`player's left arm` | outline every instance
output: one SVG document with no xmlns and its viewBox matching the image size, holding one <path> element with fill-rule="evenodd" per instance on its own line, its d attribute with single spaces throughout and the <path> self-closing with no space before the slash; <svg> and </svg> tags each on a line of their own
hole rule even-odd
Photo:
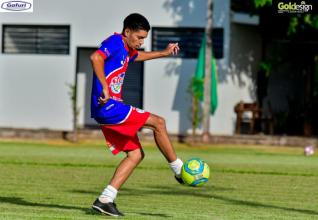
<svg viewBox="0 0 318 220">
<path fill-rule="evenodd" d="M 136 61 L 143 61 L 153 59 L 170 56 L 171 55 L 177 55 L 179 50 L 179 48 L 178 43 L 169 43 L 165 50 L 161 51 L 151 51 L 147 52 L 143 51 L 138 51 L 138 55 L 135 60 Z"/>
</svg>

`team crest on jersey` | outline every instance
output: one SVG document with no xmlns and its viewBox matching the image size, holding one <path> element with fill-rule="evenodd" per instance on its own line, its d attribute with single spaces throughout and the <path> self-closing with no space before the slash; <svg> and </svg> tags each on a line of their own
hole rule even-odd
<svg viewBox="0 0 318 220">
<path fill-rule="evenodd" d="M 111 91 L 115 94 L 119 94 L 121 91 L 122 85 L 124 80 L 125 74 L 126 73 L 123 73 L 119 74 L 119 75 L 112 78 L 110 84 Z"/>
</svg>

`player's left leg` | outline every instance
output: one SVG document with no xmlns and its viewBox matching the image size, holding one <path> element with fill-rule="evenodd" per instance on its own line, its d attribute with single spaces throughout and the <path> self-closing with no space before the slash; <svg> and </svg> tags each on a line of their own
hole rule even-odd
<svg viewBox="0 0 318 220">
<path fill-rule="evenodd" d="M 154 132 L 154 136 L 156 144 L 161 152 L 169 163 L 174 162 L 177 158 L 177 156 L 169 138 L 166 128 L 166 124 L 164 118 L 161 117 L 153 114 L 150 114 L 150 115 L 145 123 L 144 127 L 150 128 Z"/>
<path fill-rule="evenodd" d="M 181 159 L 177 158 L 177 156 L 170 140 L 168 134 L 166 127 L 165 119 L 161 117 L 153 114 L 150 114 L 150 115 L 144 125 L 144 127 L 150 128 L 154 133 L 154 138 L 157 146 L 168 162 L 175 175 L 176 180 L 180 183 L 183 184 L 183 182 L 180 176 L 183 163 Z"/>
</svg>

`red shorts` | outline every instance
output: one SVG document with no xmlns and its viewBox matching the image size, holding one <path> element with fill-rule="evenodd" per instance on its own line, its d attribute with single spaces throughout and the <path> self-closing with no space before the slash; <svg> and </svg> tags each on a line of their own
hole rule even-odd
<svg viewBox="0 0 318 220">
<path fill-rule="evenodd" d="M 124 152 L 131 151 L 142 147 L 140 143 L 137 134 L 138 130 L 143 126 L 150 115 L 150 113 L 133 107 L 127 119 L 123 122 L 119 124 L 107 125 L 101 125 L 101 128 L 106 140 L 106 144 L 114 155 L 122 151 Z"/>
</svg>

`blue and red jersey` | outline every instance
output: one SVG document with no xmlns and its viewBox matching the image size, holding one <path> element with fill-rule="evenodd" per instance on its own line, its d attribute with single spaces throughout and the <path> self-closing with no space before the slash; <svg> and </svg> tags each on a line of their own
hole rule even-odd
<svg viewBox="0 0 318 220">
<path fill-rule="evenodd" d="M 98 105 L 98 99 L 102 93 L 102 86 L 94 72 L 93 77 L 93 81 L 91 99 L 91 117 L 96 119 L 99 123 L 104 124 L 118 124 L 124 121 L 129 115 L 132 110 L 132 107 L 121 102 L 122 98 L 122 88 L 126 72 L 128 65 L 128 63 L 134 61 L 138 54 L 138 50 L 130 50 L 125 44 L 123 40 L 123 35 L 115 33 L 102 42 L 100 46 L 97 51 L 104 59 L 104 67 L 105 79 L 108 85 L 109 93 L 112 99 L 103 105 Z"/>
</svg>

